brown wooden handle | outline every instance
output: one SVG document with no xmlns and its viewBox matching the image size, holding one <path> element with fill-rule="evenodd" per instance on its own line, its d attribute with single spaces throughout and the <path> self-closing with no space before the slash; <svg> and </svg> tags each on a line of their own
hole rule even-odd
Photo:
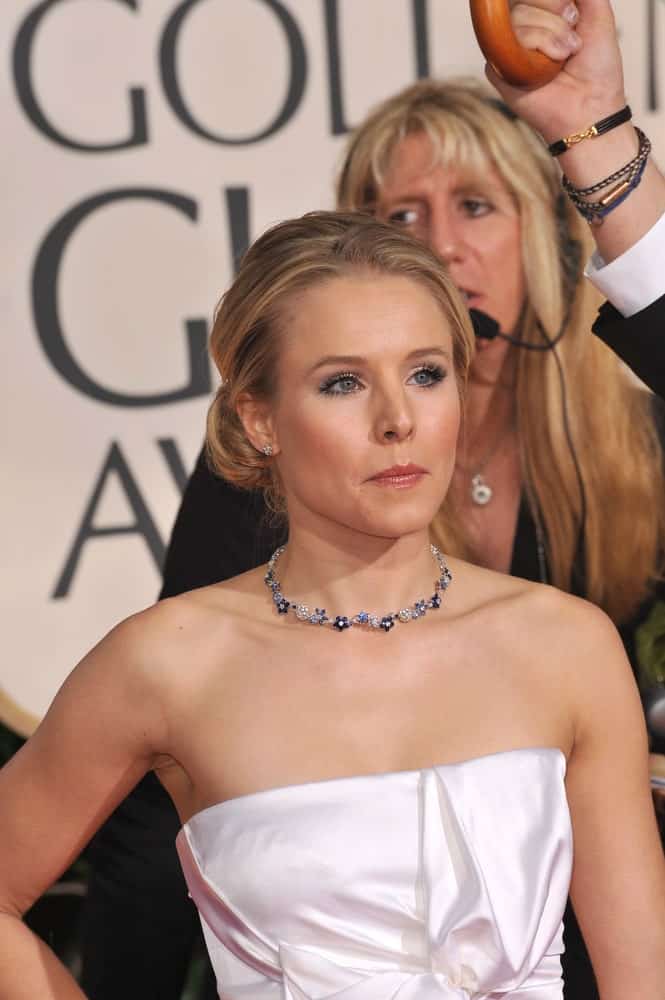
<svg viewBox="0 0 665 1000">
<path fill-rule="evenodd" d="M 471 13 L 474 30 L 480 47 L 487 60 L 499 75 L 509 84 L 522 87 L 535 87 L 543 85 L 553 79 L 562 68 L 563 63 L 555 61 L 538 51 L 525 49 L 518 41 L 513 29 L 508 0 L 470 0 Z"/>
</svg>

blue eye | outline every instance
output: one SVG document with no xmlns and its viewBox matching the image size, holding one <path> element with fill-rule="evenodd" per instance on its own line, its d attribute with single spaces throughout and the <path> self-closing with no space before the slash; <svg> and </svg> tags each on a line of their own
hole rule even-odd
<svg viewBox="0 0 665 1000">
<path fill-rule="evenodd" d="M 348 395 L 356 391 L 360 388 L 360 382 L 357 376 L 352 373 L 345 372 L 333 375 L 324 380 L 319 387 L 319 391 L 324 394 L 331 395 Z"/>
<path fill-rule="evenodd" d="M 416 370 L 410 377 L 410 381 L 417 386 L 428 388 L 440 383 L 445 377 L 446 373 L 439 365 L 426 365 Z"/>
<path fill-rule="evenodd" d="M 340 396 L 354 394 L 362 389 L 362 382 L 356 374 L 349 372 L 343 372 L 331 375 L 321 382 L 319 386 L 319 392 L 329 396 Z M 424 365 L 415 370 L 409 377 L 408 382 L 418 387 L 429 388 L 441 382 L 446 376 L 446 371 L 437 364 Z"/>
</svg>

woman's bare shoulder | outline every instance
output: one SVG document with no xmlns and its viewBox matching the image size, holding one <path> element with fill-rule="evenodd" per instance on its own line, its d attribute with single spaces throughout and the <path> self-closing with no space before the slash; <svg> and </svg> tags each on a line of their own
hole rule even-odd
<svg viewBox="0 0 665 1000">
<path fill-rule="evenodd" d="M 488 610 L 495 606 L 513 602 L 518 604 L 543 597 L 554 589 L 544 585 L 482 567 L 460 559 L 451 558 L 446 559 L 453 577 L 453 583 L 448 600 L 455 594 L 456 602 L 463 606 L 467 606 L 469 611 Z"/>
<path fill-rule="evenodd" d="M 219 670 L 235 648 L 242 632 L 242 623 L 255 599 L 257 570 L 223 583 L 207 586 L 160 601 L 130 616 L 113 628 L 98 647 L 100 653 L 134 672 L 138 671 L 149 683 L 152 679 L 163 685 L 170 676 L 195 678 L 197 672 L 205 672 L 210 664 Z"/>
<path fill-rule="evenodd" d="M 456 588 L 462 593 L 457 602 L 470 613 L 484 613 L 492 618 L 500 618 L 516 640 L 521 636 L 530 640 L 537 639 L 541 642 L 554 641 L 556 646 L 565 642 L 571 647 L 587 649 L 600 643 L 604 646 L 616 646 L 620 641 L 615 626 L 603 610 L 581 598 L 566 593 L 552 586 L 522 579 L 476 566 L 460 560 L 449 560 Z"/>
</svg>

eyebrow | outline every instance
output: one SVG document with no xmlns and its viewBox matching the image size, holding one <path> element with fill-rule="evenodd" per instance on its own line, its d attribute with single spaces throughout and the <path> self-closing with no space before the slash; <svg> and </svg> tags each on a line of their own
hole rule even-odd
<svg viewBox="0 0 665 1000">
<path fill-rule="evenodd" d="M 317 361 L 308 371 L 308 375 L 325 366 L 331 365 L 352 367 L 367 364 L 367 358 L 362 356 L 346 355 L 328 355 Z M 436 355 L 444 357 L 450 363 L 452 363 L 452 358 L 450 352 L 437 345 L 435 346 L 420 348 L 409 353 L 405 360 L 415 360 L 421 357 Z"/>
</svg>

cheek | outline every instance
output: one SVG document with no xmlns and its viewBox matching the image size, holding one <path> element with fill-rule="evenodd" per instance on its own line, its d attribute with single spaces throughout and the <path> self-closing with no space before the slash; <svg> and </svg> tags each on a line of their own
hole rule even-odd
<svg viewBox="0 0 665 1000">
<path fill-rule="evenodd" d="M 512 294 L 523 289 L 524 283 L 522 252 L 519 230 L 512 232 L 499 233 L 491 247 L 491 265 L 498 284 L 508 294 Z"/>
<path fill-rule="evenodd" d="M 311 470 L 317 469 L 316 476 L 326 475 L 326 470 L 333 474 L 343 464 L 351 473 L 367 439 L 364 422 L 357 406 L 353 400 L 329 400 L 323 399 L 294 408 L 277 425 L 277 432 L 280 449 L 283 454 L 284 476 L 288 478 L 288 469 L 293 468 L 295 477 L 300 478 L 305 474 L 307 478 L 315 479 Z"/>
<path fill-rule="evenodd" d="M 446 453 L 451 456 L 452 461 L 454 461 L 461 423 L 461 407 L 459 400 L 452 415 L 446 420 L 442 429 L 442 437 Z"/>
<path fill-rule="evenodd" d="M 429 444 L 442 464 L 446 466 L 449 461 L 454 461 L 455 450 L 459 432 L 461 416 L 461 405 L 457 389 L 451 387 L 446 399 L 421 414 L 420 425 L 421 435 Z"/>
<path fill-rule="evenodd" d="M 495 232 L 493 241 L 488 241 L 481 252 L 483 259 L 489 310 L 505 330 L 509 331 L 514 329 L 524 304 L 526 289 L 519 232 L 504 231 Z M 473 364 L 474 370 L 482 361 L 483 351 L 479 351 Z M 485 360 L 488 361 L 493 351 L 489 351 Z M 492 347 L 499 342 L 494 340 Z"/>
</svg>

